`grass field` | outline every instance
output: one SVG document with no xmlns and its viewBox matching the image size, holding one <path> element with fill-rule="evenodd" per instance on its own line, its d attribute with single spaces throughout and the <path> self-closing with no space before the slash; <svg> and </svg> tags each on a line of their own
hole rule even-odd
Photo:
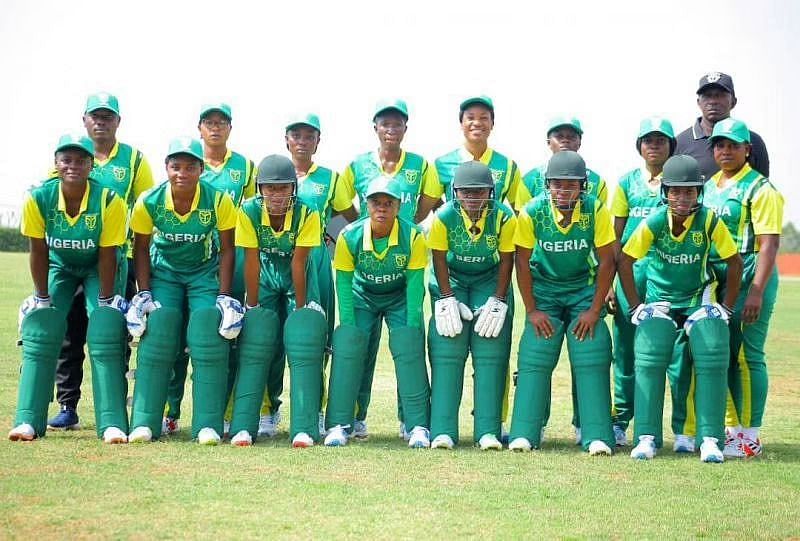
<svg viewBox="0 0 800 541">
<path fill-rule="evenodd" d="M 86 381 L 79 409 L 84 430 L 66 433 L 48 432 L 47 438 L 25 445 L 0 439 L 0 538 L 310 538 L 531 538 L 535 537 L 582 538 L 783 538 L 800 537 L 800 376 L 796 367 L 800 345 L 800 282 L 784 280 L 768 346 L 771 386 L 763 437 L 765 453 L 761 459 L 712 465 L 665 450 L 652 462 L 635 462 L 623 451 L 613 457 L 593 458 L 579 451 L 571 439 L 568 364 L 562 359 L 554 378 L 553 414 L 543 450 L 533 453 L 483 452 L 471 447 L 471 386 L 467 387 L 461 415 L 462 445 L 454 452 L 408 449 L 396 436 L 394 375 L 388 355 L 380 358 L 369 419 L 370 440 L 338 449 L 292 450 L 289 445 L 286 421 L 278 438 L 247 448 L 204 448 L 190 442 L 186 434 L 150 445 L 105 446 L 95 438 L 90 381 Z M 24 254 L 0 254 L 0 427 L 12 427 L 20 353 L 15 346 L 17 306 L 31 288 Z"/>
</svg>

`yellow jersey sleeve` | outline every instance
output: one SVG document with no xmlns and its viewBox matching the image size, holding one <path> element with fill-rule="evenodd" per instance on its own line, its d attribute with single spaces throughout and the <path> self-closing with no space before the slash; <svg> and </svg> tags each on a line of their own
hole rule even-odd
<svg viewBox="0 0 800 541">
<path fill-rule="evenodd" d="M 527 187 L 522 180 L 517 188 L 515 207 L 517 210 L 521 210 L 524 206 L 526 204 L 532 199 L 532 195 Z"/>
<path fill-rule="evenodd" d="M 124 201 L 115 194 L 111 201 L 103 210 L 103 226 L 99 240 L 99 246 L 103 247 L 124 245 L 127 239 L 127 218 L 128 210 Z"/>
<path fill-rule="evenodd" d="M 256 232 L 251 220 L 244 210 L 240 207 L 237 211 L 237 218 L 235 234 L 235 245 L 244 248 L 259 248 L 258 241 Z"/>
<path fill-rule="evenodd" d="M 516 248 L 515 247 L 514 238 L 518 219 L 512 213 L 508 220 L 501 226 L 498 245 L 498 250 L 501 252 L 514 252 Z"/>
<path fill-rule="evenodd" d="M 130 225 L 131 229 L 134 233 L 152 235 L 154 226 L 153 220 L 144 204 L 145 193 L 137 199 L 132 212 Z"/>
<path fill-rule="evenodd" d="M 356 196 L 354 174 L 351 166 L 349 164 L 342 174 L 338 178 L 336 183 L 332 206 L 335 211 L 339 212 L 345 210 L 353 205 L 353 200 Z"/>
<path fill-rule="evenodd" d="M 782 230 L 784 200 L 782 195 L 770 184 L 766 184 L 758 190 L 751 203 L 751 216 L 755 235 L 772 234 L 781 234 Z"/>
<path fill-rule="evenodd" d="M 629 218 L 629 204 L 627 199 L 627 195 L 621 185 L 617 185 L 612 199 L 611 210 L 612 216 L 622 218 Z"/>
<path fill-rule="evenodd" d="M 601 247 L 612 243 L 616 240 L 616 236 L 613 227 L 612 217 L 608 209 L 604 203 L 598 202 L 597 201 L 595 211 L 595 230 L 594 239 L 596 247 Z"/>
<path fill-rule="evenodd" d="M 532 220 L 529 214 L 523 210 L 521 210 L 518 216 L 513 239 L 515 245 L 530 249 L 532 250 L 536 244 L 536 239 Z"/>
<path fill-rule="evenodd" d="M 237 219 L 236 208 L 230 196 L 226 193 L 222 193 L 220 198 L 218 198 L 216 207 L 217 221 L 217 229 L 220 231 L 230 230 L 235 228 Z"/>
<path fill-rule="evenodd" d="M 412 238 L 411 253 L 407 270 L 412 270 L 423 269 L 426 267 L 428 258 L 426 244 L 424 234 L 414 229 L 411 233 Z"/>
<path fill-rule="evenodd" d="M 448 251 L 449 247 L 447 229 L 444 223 L 440 220 L 438 216 L 434 215 L 434 216 L 428 236 L 427 244 L 429 249 L 443 251 Z"/>
<path fill-rule="evenodd" d="M 737 253 L 737 248 L 730 232 L 724 223 L 721 219 L 717 221 L 716 225 L 710 235 L 710 239 L 714 244 L 719 255 L 722 259 L 726 259 Z"/>
<path fill-rule="evenodd" d="M 133 193 L 135 200 L 144 192 L 152 188 L 154 184 L 154 180 L 151 167 L 144 155 L 141 156 L 141 161 L 133 179 Z"/>
<path fill-rule="evenodd" d="M 444 188 L 439 179 L 438 172 L 435 167 L 430 164 L 426 161 L 424 164 L 424 170 L 422 182 L 423 182 L 422 191 L 423 194 L 435 199 L 440 199 L 444 193 Z"/>
<path fill-rule="evenodd" d="M 44 218 L 41 213 L 32 194 L 28 193 L 24 202 L 22 210 L 22 217 L 20 230 L 21 234 L 30 238 L 44 239 L 46 235 Z"/>
<path fill-rule="evenodd" d="M 310 211 L 306 219 L 301 226 L 295 241 L 295 246 L 308 247 L 315 247 L 320 245 L 321 239 L 321 222 L 319 212 L 315 211 Z"/>
<path fill-rule="evenodd" d="M 654 241 L 654 235 L 647 225 L 647 221 L 642 221 L 632 234 L 623 249 L 624 253 L 638 260 L 644 257 L 648 252 Z"/>
<path fill-rule="evenodd" d="M 340 233 L 335 247 L 334 260 L 334 266 L 335 270 L 352 272 L 355 271 L 355 260 L 349 249 L 343 235 Z"/>
</svg>

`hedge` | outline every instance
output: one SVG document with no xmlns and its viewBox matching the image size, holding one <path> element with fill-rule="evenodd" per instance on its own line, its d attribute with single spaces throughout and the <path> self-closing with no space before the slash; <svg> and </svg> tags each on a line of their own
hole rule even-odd
<svg viewBox="0 0 800 541">
<path fill-rule="evenodd" d="M 21 234 L 18 228 L 14 228 L 0 227 L 0 251 L 5 252 L 27 252 L 29 249 L 29 244 L 28 239 Z"/>
</svg>

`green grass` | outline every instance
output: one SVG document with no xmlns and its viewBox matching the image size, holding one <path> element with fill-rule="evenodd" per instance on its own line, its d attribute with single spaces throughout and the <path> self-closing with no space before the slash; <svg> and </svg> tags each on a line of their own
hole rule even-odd
<svg viewBox="0 0 800 541">
<path fill-rule="evenodd" d="M 800 536 L 797 511 L 800 500 L 800 378 L 796 369 L 800 340 L 800 282 L 784 281 L 768 346 L 771 386 L 763 437 L 766 455 L 754 461 L 729 461 L 722 465 L 702 465 L 696 457 L 677 456 L 667 449 L 651 462 L 634 462 L 623 451 L 611 458 L 590 458 L 571 442 L 568 364 L 562 359 L 554 378 L 553 414 L 543 451 L 527 454 L 483 453 L 464 443 L 455 452 L 409 451 L 397 437 L 393 370 L 388 355 L 380 358 L 369 422 L 371 439 L 340 449 L 291 450 L 284 423 L 279 438 L 248 448 L 200 448 L 185 435 L 150 445 L 103 446 L 94 436 L 90 381 L 85 381 L 80 410 L 84 430 L 68 433 L 49 432 L 46 438 L 26 445 L 0 440 L 0 537 L 7 538 L 254 538 L 361 537 L 365 538 L 548 537 L 588 538 L 727 537 L 782 538 Z M 0 425 L 10 428 L 15 408 L 19 350 L 15 347 L 17 305 L 30 289 L 25 254 L 0 254 L 0 411 Z M 461 417 L 462 442 L 471 440 L 469 377 Z"/>
</svg>

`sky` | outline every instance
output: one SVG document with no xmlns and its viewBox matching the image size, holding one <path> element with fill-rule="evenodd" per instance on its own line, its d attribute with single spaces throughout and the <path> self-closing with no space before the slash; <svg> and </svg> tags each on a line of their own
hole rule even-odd
<svg viewBox="0 0 800 541">
<path fill-rule="evenodd" d="M 515 160 L 524 172 L 548 160 L 545 136 L 547 120 L 558 114 L 571 114 L 581 119 L 585 131 L 581 151 L 588 165 L 614 185 L 618 177 L 642 164 L 634 146 L 640 119 L 654 114 L 671 119 L 677 134 L 699 117 L 695 93 L 700 76 L 713 70 L 732 74 L 739 102 L 732 113 L 764 138 L 771 158 L 771 179 L 787 200 L 785 219 L 800 223 L 800 205 L 792 204 L 800 193 L 800 165 L 792 158 L 797 146 L 791 135 L 800 122 L 797 98 L 800 94 L 800 46 L 794 34 L 800 26 L 800 2 L 786 1 L 555 2 L 544 4 L 514 1 L 353 1 L 239 2 L 141 0 L 136 2 L 3 0 L 0 18 L 0 103 L 6 104 L 0 139 L 0 215 L 18 210 L 26 189 L 40 180 L 50 166 L 56 141 L 62 133 L 83 131 L 82 116 L 87 95 L 102 89 L 119 96 L 122 121 L 117 138 L 145 152 L 158 181 L 165 179 L 163 160 L 171 137 L 196 134 L 200 104 L 223 100 L 233 106 L 233 128 L 229 146 L 257 162 L 267 154 L 284 152 L 284 125 L 293 113 L 316 112 L 322 119 L 322 141 L 315 161 L 341 171 L 355 155 L 378 147 L 370 118 L 377 100 L 400 97 L 409 103 L 410 119 L 404 147 L 431 160 L 457 147 L 462 142 L 457 106 L 464 97 L 485 93 L 495 100 L 496 121 L 489 145 Z"/>
</svg>

